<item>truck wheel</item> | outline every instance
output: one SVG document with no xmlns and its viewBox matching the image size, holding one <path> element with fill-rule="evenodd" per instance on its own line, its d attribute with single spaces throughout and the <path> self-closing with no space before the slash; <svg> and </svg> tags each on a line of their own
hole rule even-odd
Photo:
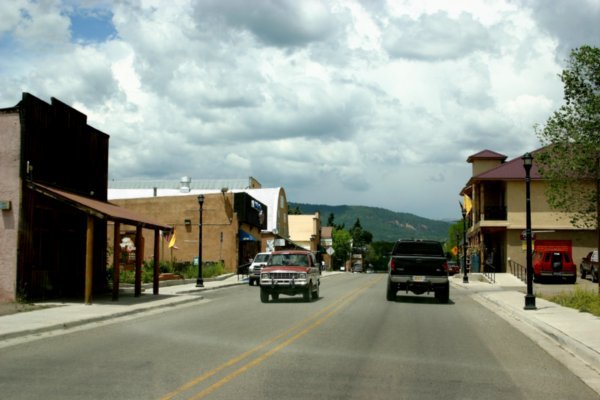
<svg viewBox="0 0 600 400">
<path fill-rule="evenodd" d="M 320 283 L 318 282 L 315 286 L 315 291 L 314 289 L 313 294 L 312 296 L 314 300 L 319 299 L 319 297 Z"/>
<path fill-rule="evenodd" d="M 580 264 L 580 271 L 581 279 L 585 279 L 586 277 L 586 272 L 584 268 Z"/>
<path fill-rule="evenodd" d="M 591 272 L 592 278 L 592 282 L 598 282 L 598 274 L 597 269 L 592 269 L 592 274 Z"/>
<path fill-rule="evenodd" d="M 278 301 L 279 299 L 279 293 L 272 293 L 271 296 L 273 300 L 274 301 Z"/>
<path fill-rule="evenodd" d="M 387 288 L 386 299 L 389 301 L 395 301 L 396 299 L 396 294 L 397 290 L 396 289 L 396 285 L 392 283 L 388 280 Z"/>
<path fill-rule="evenodd" d="M 267 303 L 269 300 L 269 292 L 265 289 L 261 287 L 260 294 L 261 302 L 263 303 Z"/>
<path fill-rule="evenodd" d="M 311 302 L 312 300 L 312 293 L 313 289 L 312 287 L 312 283 L 309 283 L 308 287 L 305 290 L 303 294 L 303 298 L 305 302 Z"/>
<path fill-rule="evenodd" d="M 444 288 L 436 290 L 435 292 L 435 296 L 438 300 L 441 303 L 445 304 L 449 302 L 449 284 L 447 284 Z"/>
</svg>

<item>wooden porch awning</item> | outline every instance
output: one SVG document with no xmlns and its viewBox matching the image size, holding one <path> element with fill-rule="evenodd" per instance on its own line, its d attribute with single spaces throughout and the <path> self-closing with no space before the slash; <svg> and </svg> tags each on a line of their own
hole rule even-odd
<svg viewBox="0 0 600 400">
<path fill-rule="evenodd" d="M 90 198 L 34 182 L 28 182 L 27 187 L 37 192 L 75 208 L 87 214 L 86 251 L 86 262 L 85 303 L 91 304 L 93 274 L 92 270 L 93 238 L 93 218 L 114 221 L 114 226 L 113 263 L 114 267 L 113 276 L 113 300 L 118 300 L 119 282 L 119 271 L 120 254 L 119 231 L 121 224 L 136 226 L 136 249 L 142 248 L 141 242 L 142 229 L 154 230 L 154 260 L 153 293 L 158 296 L 159 290 L 159 230 L 168 231 L 173 230 L 170 226 L 154 221 L 111 203 Z M 141 251 L 137 251 L 135 266 L 135 297 L 141 296 L 141 268 L 143 256 Z"/>
<path fill-rule="evenodd" d="M 159 229 L 165 231 L 173 230 L 170 226 L 154 221 L 111 203 L 93 199 L 37 183 L 32 182 L 27 185 L 32 189 L 38 192 L 79 209 L 85 213 L 100 219 L 105 219 L 122 223 L 127 225 L 140 226 L 147 229 Z"/>
</svg>

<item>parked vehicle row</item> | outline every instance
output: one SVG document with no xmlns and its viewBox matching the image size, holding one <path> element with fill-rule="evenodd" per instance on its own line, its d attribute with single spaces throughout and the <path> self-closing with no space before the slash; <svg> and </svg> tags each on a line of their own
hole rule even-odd
<svg viewBox="0 0 600 400">
<path fill-rule="evenodd" d="M 596 249 L 595 251 L 589 252 L 586 256 L 582 258 L 580 265 L 580 275 L 581 279 L 585 279 L 589 275 L 593 283 L 594 282 L 598 282 L 598 252 Z"/>
<path fill-rule="evenodd" d="M 262 252 L 257 254 L 250 265 L 248 270 L 249 282 L 250 287 L 251 286 L 255 285 L 259 285 L 261 268 L 267 264 L 269 257 L 271 253 L 269 252 Z"/>
</svg>

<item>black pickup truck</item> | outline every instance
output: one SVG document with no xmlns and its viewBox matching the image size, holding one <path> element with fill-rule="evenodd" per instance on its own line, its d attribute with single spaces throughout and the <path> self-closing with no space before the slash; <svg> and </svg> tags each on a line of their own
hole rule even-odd
<svg viewBox="0 0 600 400">
<path fill-rule="evenodd" d="M 410 291 L 418 295 L 433 291 L 437 300 L 442 303 L 448 303 L 449 295 L 448 264 L 440 242 L 424 240 L 400 240 L 395 243 L 388 265 L 387 301 L 395 301 L 398 290 Z"/>
</svg>

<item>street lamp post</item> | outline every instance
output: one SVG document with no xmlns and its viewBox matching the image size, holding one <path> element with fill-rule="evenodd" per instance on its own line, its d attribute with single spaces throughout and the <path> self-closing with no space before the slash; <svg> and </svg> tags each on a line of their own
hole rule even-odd
<svg viewBox="0 0 600 400">
<path fill-rule="evenodd" d="M 459 202 L 461 209 L 462 216 L 463 220 L 463 283 L 469 283 L 469 281 L 467 273 L 467 243 L 466 220 L 466 215 L 467 215 L 465 207 Z"/>
<path fill-rule="evenodd" d="M 198 248 L 198 275 L 196 285 L 196 287 L 203 287 L 202 268 L 202 237 L 203 229 L 202 218 L 203 204 L 205 199 L 203 194 L 198 195 L 199 211 L 199 238 L 198 243 L 199 241 Z"/>
<path fill-rule="evenodd" d="M 535 297 L 533 293 L 533 285 L 532 248 L 531 210 L 530 189 L 530 171 L 532 166 L 533 158 L 531 154 L 527 151 L 522 157 L 525 174 L 526 200 L 526 258 L 527 280 L 527 293 L 525 297 L 525 303 L 524 310 L 536 310 Z"/>
<path fill-rule="evenodd" d="M 456 234 L 456 250 L 457 248 L 456 254 L 457 260 L 457 265 L 460 265 L 460 252 L 459 248 L 460 240 L 460 236 L 458 232 Z"/>
</svg>

